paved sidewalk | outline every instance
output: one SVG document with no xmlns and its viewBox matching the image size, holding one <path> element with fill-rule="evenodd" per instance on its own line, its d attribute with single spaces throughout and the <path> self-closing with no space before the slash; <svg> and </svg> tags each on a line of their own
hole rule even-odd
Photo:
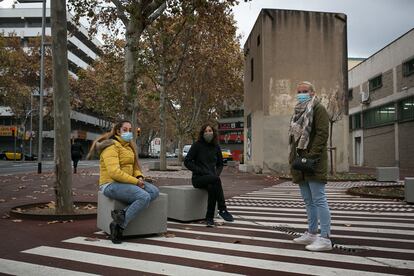
<svg viewBox="0 0 414 276">
<path fill-rule="evenodd" d="M 336 182 L 327 184 L 328 199 L 331 208 L 333 240 L 337 245 L 332 252 L 307 252 L 302 245 L 292 244 L 293 234 L 303 232 L 306 227 L 306 215 L 297 185 L 266 176 L 240 173 L 231 168 L 226 168 L 222 177 L 229 209 L 236 217 L 235 223 L 228 223 L 218 220 L 219 224 L 216 228 L 206 228 L 203 223 L 188 223 L 168 222 L 168 235 L 131 238 L 119 245 L 114 245 L 97 229 L 95 219 L 62 223 L 52 223 L 29 220 L 14 222 L 10 219 L 0 219 L 0 234 L 4 241 L 0 250 L 0 274 L 45 275 L 49 273 L 60 275 L 245 275 L 411 275 L 414 271 L 414 206 L 398 201 L 362 198 L 344 194 L 347 188 L 357 185 L 379 185 L 374 182 Z M 13 205 L 40 200 L 45 201 L 53 199 L 51 176 L 21 175 L 8 179 L 0 178 L 0 199 L 5 199 L 0 205 L 1 215 Z M 97 170 L 83 172 L 74 177 L 75 200 L 96 200 Z M 154 177 L 158 177 L 157 185 L 189 184 L 190 180 L 183 171 L 180 177 L 168 178 L 154 172 L 149 172 Z"/>
</svg>

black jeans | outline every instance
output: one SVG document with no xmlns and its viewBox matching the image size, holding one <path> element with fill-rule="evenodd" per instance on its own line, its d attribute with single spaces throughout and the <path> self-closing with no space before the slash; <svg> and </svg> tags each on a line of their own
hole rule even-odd
<svg viewBox="0 0 414 276">
<path fill-rule="evenodd" d="M 207 209 L 206 218 L 213 218 L 214 216 L 215 208 L 217 203 L 218 210 L 223 211 L 221 210 L 226 210 L 224 195 L 220 178 L 221 177 L 209 175 L 204 176 L 192 177 L 192 185 L 196 188 L 204 189 L 208 191 L 208 204 Z"/>
</svg>

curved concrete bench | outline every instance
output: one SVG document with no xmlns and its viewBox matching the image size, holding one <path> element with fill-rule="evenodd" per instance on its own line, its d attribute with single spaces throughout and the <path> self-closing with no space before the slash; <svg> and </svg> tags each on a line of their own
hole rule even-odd
<svg viewBox="0 0 414 276">
<path fill-rule="evenodd" d="M 163 233 L 167 232 L 167 217 L 168 195 L 161 192 L 156 199 L 150 203 L 149 207 L 141 211 L 136 218 L 131 221 L 123 232 L 123 236 L 142 235 L 159 233 Z M 100 190 L 98 194 L 97 227 L 108 234 L 110 233 L 109 224 L 112 222 L 111 211 L 116 209 L 117 210 L 124 208 L 126 205 L 118 201 L 110 199 L 103 194 Z"/>
</svg>

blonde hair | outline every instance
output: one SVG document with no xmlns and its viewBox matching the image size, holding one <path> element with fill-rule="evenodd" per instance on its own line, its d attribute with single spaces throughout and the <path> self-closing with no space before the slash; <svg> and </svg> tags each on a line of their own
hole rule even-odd
<svg viewBox="0 0 414 276">
<path fill-rule="evenodd" d="M 96 151 L 96 149 L 97 143 L 101 142 L 105 140 L 111 139 L 117 135 L 117 133 L 122 127 L 124 123 L 129 123 L 132 125 L 130 121 L 126 120 L 122 120 L 113 125 L 112 130 L 106 133 L 105 133 L 94 140 L 86 158 L 90 160 Z M 141 172 L 141 167 L 139 163 L 138 156 L 138 151 L 137 146 L 134 140 L 131 140 L 129 143 L 134 153 L 134 169 L 140 170 Z"/>
<path fill-rule="evenodd" d="M 304 81 L 300 82 L 297 86 L 303 85 L 303 84 L 308 86 L 311 91 L 311 92 L 315 92 L 315 88 L 313 84 L 311 82 L 307 81 Z"/>
</svg>

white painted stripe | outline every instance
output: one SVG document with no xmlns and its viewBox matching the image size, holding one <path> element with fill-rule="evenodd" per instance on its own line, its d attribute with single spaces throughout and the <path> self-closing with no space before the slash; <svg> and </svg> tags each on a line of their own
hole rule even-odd
<svg viewBox="0 0 414 276">
<path fill-rule="evenodd" d="M 233 250 L 243 252 L 249 252 L 261 254 L 266 254 L 280 256 L 297 257 L 298 255 L 302 258 L 340 262 L 347 263 L 353 263 L 366 265 L 383 266 L 390 266 L 395 268 L 410 269 L 414 269 L 414 261 L 403 260 L 387 258 L 382 258 L 381 264 L 375 261 L 374 262 L 372 257 L 368 258 L 364 257 L 344 255 L 329 253 L 329 254 L 317 252 L 310 252 L 303 249 L 298 252 L 298 250 L 249 245 L 228 243 L 209 241 L 198 239 L 183 238 L 177 237 L 172 238 L 160 237 L 156 237 L 147 239 L 152 240 L 197 246 L 203 246 L 218 249 Z"/>
<path fill-rule="evenodd" d="M 300 209 L 286 208 L 267 207 L 259 206 L 242 206 L 235 204 L 227 203 L 226 201 L 226 204 L 229 209 L 230 210 L 234 210 L 238 209 L 243 210 L 262 210 L 269 211 L 292 212 L 302 212 L 300 213 L 306 212 L 304 208 L 302 206 Z M 376 212 L 368 211 L 336 210 L 330 210 L 331 214 L 358 214 L 371 215 L 373 214 L 378 215 L 398 217 L 409 217 L 414 218 L 414 217 L 413 213 L 407 212 L 403 212 L 398 213 L 394 212 Z"/>
<path fill-rule="evenodd" d="M 342 220 L 332 219 L 331 223 L 353 225 L 377 226 L 383 228 L 387 226 L 390 227 L 396 227 L 414 229 L 414 223 L 402 223 L 388 222 L 362 221 Z M 271 216 L 273 217 L 265 216 L 257 216 L 241 215 L 237 215 L 237 217 L 243 219 L 257 221 L 255 220 L 260 220 L 280 222 L 302 222 L 305 220 L 301 218 L 293 218 L 281 217 Z M 414 234 L 414 230 L 412 233 Z"/>
<path fill-rule="evenodd" d="M 371 240 L 386 241 L 395 242 L 414 243 L 414 240 L 402 239 L 398 239 L 387 237 L 378 237 L 372 236 L 372 235 L 368 237 L 366 236 L 342 235 L 338 235 L 334 233 L 333 232 L 332 237 L 333 238 L 358 239 L 367 240 L 367 239 Z M 226 229 L 239 230 L 253 232 L 264 232 L 269 233 L 280 232 L 273 229 L 248 228 L 233 226 L 228 226 L 223 225 L 218 227 L 221 228 Z M 188 227 L 196 227 L 206 229 L 205 225 L 199 224 L 188 224 Z M 184 225 L 181 223 L 169 221 L 168 224 L 168 229 L 175 224 L 180 225 Z M 170 230 L 174 230 L 176 229 L 172 229 Z M 250 237 L 251 233 L 249 233 Z M 229 225 L 231 224 L 226 224 Z"/>
<path fill-rule="evenodd" d="M 3 259 L 0 258 L 0 273 L 25 276 L 29 275 L 34 276 L 54 275 L 65 276 L 86 276 L 99 275 L 95 274 L 86 273 L 70 270 L 63 269 L 47 266 L 18 261 Z"/>
<path fill-rule="evenodd" d="M 393 206 L 400 206 L 407 207 L 407 205 L 393 201 L 379 201 L 379 200 L 367 202 L 366 200 L 357 200 L 350 202 L 345 202 L 342 200 L 330 200 L 327 196 L 328 202 L 337 203 L 341 203 L 346 204 L 353 205 L 357 203 L 363 205 L 364 205 L 385 204 Z M 303 202 L 303 199 L 291 199 L 281 198 L 261 197 L 240 196 L 235 196 L 230 199 L 231 201 L 238 200 L 236 201 L 243 200 L 261 200 L 278 201 L 282 201 L 293 202 L 291 201 Z"/>
<path fill-rule="evenodd" d="M 358 227 L 331 226 L 331 230 L 353 231 L 354 232 L 366 232 L 371 234 L 374 235 L 377 233 L 386 234 L 394 234 L 407 235 L 414 236 L 414 230 L 404 230 L 392 229 L 374 228 Z M 275 225 L 275 223 L 273 222 L 267 222 L 259 221 L 261 222 L 247 221 L 235 220 L 234 224 L 245 225 L 258 225 L 266 227 L 271 227 Z M 283 224 L 284 226 L 296 228 L 308 228 L 307 224 L 290 223 L 288 224 Z"/>
<path fill-rule="evenodd" d="M 114 268 L 120 268 L 143 272 L 156 273 L 166 275 L 188 276 L 201 275 L 207 276 L 214 275 L 221 275 L 225 276 L 236 275 L 240 274 L 235 274 L 215 271 L 184 266 L 145 260 L 134 259 L 96 253 L 85 252 L 81 251 L 44 246 L 39 247 L 23 251 L 21 252 L 25 253 L 39 255 L 91 264 L 106 266 Z M 112 248 L 128 250 L 126 247 L 127 243 L 115 245 L 109 240 L 94 241 L 91 245 L 96 245 L 106 242 L 108 248 Z M 162 252 L 152 252 L 159 255 Z"/>
<path fill-rule="evenodd" d="M 263 237 L 254 236 L 248 235 L 250 236 L 235 235 L 220 233 L 205 232 L 192 230 L 178 229 L 171 229 L 170 227 L 169 232 L 178 232 L 198 235 L 202 235 L 218 237 L 225 237 L 237 239 L 245 239 L 255 241 L 261 241 L 274 242 L 281 243 L 292 244 L 292 240 L 290 239 L 263 238 Z M 343 244 L 342 246 L 352 248 L 356 248 L 368 250 L 382 251 L 414 254 L 414 250 L 410 249 L 391 248 L 385 247 L 364 246 L 354 245 Z M 384 238 L 383 241 L 389 241 L 389 239 Z M 362 237 L 365 239 L 367 237 Z"/>
<path fill-rule="evenodd" d="M 213 253 L 207 253 L 198 251 L 174 248 L 160 246 L 126 242 L 122 243 L 122 246 L 115 246 L 110 240 L 101 240 L 92 242 L 88 241 L 81 237 L 65 240 L 67 242 L 107 248 L 129 250 L 129 251 L 150 253 L 155 254 L 159 254 L 184 258 L 198 260 L 242 266 L 260 269 L 298 273 L 305 273 L 309 275 L 382 275 L 389 275 L 375 272 L 369 272 L 345 269 L 338 268 L 324 267 L 313 265 L 305 265 L 298 263 L 291 263 L 258 259 Z M 374 262 L 377 266 L 382 264 Z M 302 254 L 302 252 L 297 251 L 298 254 Z M 280 249 L 272 249 L 276 251 Z"/>
<path fill-rule="evenodd" d="M 414 217 L 412 218 L 405 218 L 385 217 L 380 217 L 374 216 L 376 217 L 370 216 L 349 216 L 337 214 L 333 216 L 340 218 L 357 219 L 364 219 L 372 221 L 381 220 L 389 220 L 393 221 L 398 220 L 410 222 L 414 222 Z M 275 216 L 282 215 L 286 215 L 286 213 L 278 212 L 264 212 L 256 211 L 258 212 L 252 211 L 239 211 L 231 209 L 231 213 L 234 214 L 241 214 L 242 217 L 244 215 L 242 214 L 246 214 L 267 215 L 271 215 Z M 294 213 L 288 214 L 289 216 L 306 218 L 306 213 L 304 210 L 303 214 L 298 214 Z M 333 215 L 332 212 L 331 211 L 331 215 Z"/>
</svg>

